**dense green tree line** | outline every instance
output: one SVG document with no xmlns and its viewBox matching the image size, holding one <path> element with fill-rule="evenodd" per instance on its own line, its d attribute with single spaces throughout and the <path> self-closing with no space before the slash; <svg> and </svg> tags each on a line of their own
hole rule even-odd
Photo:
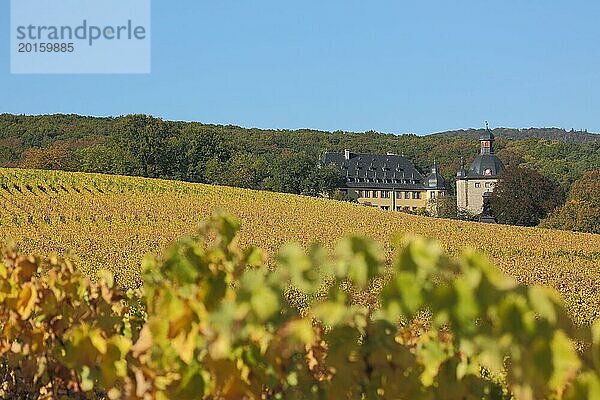
<svg viewBox="0 0 600 400">
<path fill-rule="evenodd" d="M 67 115 L 35 117 L 1 115 L 0 120 L 0 165 L 6 166 L 108 173 L 209 183 L 310 195 L 333 191 L 339 184 L 338 173 L 331 168 L 318 168 L 318 156 L 320 151 L 316 149 L 296 149 L 292 147 L 264 146 L 259 143 L 251 145 L 243 140 L 238 128 L 207 125 L 192 123 L 169 122 L 143 115 L 132 115 L 119 118 L 87 118 Z"/>
<path fill-rule="evenodd" d="M 301 182 L 288 176 L 271 176 L 288 161 L 305 166 L 290 172 L 303 172 L 314 167 L 322 151 L 350 149 L 355 151 L 404 154 L 415 162 L 418 168 L 426 172 L 435 157 L 445 175 L 451 182 L 461 157 L 465 157 L 467 163 L 476 156 L 478 149 L 477 137 L 481 130 L 453 131 L 428 136 L 383 134 L 371 131 L 361 133 L 306 130 L 265 130 L 196 123 L 170 122 L 142 115 L 113 118 L 85 117 L 74 115 L 21 116 L 2 114 L 0 118 L 0 165 L 41 167 L 163 177 L 193 181 L 209 181 L 223 183 L 231 174 L 232 184 L 243 179 L 244 185 L 259 188 L 273 188 L 302 193 Z M 519 130 L 500 128 L 494 130 L 499 155 L 507 165 L 515 165 L 534 169 L 558 182 L 566 189 L 585 172 L 596 168 L 600 163 L 600 135 L 556 129 L 533 129 Z M 253 175 L 249 182 L 243 174 Z M 262 172 L 255 173 L 258 166 Z"/>
<path fill-rule="evenodd" d="M 534 138 L 548 140 L 554 140 L 572 144 L 583 143 L 591 143 L 600 141 L 600 137 L 596 134 L 590 133 L 585 130 L 584 131 L 572 129 L 568 131 L 564 129 L 556 128 L 528 128 L 524 129 L 504 128 L 498 128 L 493 130 L 496 137 L 521 140 L 530 138 Z M 440 133 L 441 135 L 450 136 L 459 136 L 474 139 L 478 139 L 481 131 L 476 129 L 470 129 L 466 130 L 457 130 Z"/>
</svg>

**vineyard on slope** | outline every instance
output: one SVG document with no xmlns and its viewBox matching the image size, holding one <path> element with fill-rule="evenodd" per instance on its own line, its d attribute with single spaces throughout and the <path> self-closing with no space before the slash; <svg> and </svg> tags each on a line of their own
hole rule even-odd
<svg viewBox="0 0 600 400">
<path fill-rule="evenodd" d="M 415 216 L 322 199 L 233 188 L 138 178 L 88 174 L 8 169 L 0 169 L 0 242 L 13 241 L 21 252 L 45 255 L 53 251 L 63 255 L 68 253 L 80 270 L 92 277 L 102 268 L 112 271 L 118 284 L 125 288 L 136 287 L 141 284 L 140 260 L 147 252 L 160 253 L 179 236 L 194 232 L 198 223 L 220 208 L 238 217 L 243 222 L 239 241 L 244 245 L 258 245 L 271 256 L 286 242 L 297 241 L 306 246 L 315 240 L 330 249 L 337 240 L 349 234 L 364 235 L 385 244 L 385 252 L 390 260 L 397 238 L 415 234 L 437 239 L 449 254 L 456 255 L 465 247 L 472 247 L 483 252 L 502 270 L 525 284 L 543 284 L 557 289 L 565 299 L 572 317 L 579 323 L 588 323 L 600 316 L 600 235 L 587 234 L 530 228 L 488 225 Z"/>
</svg>

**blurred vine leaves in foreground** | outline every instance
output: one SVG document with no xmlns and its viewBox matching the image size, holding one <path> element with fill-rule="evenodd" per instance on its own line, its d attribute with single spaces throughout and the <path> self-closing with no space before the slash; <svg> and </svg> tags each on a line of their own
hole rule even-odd
<svg viewBox="0 0 600 400">
<path fill-rule="evenodd" d="M 270 398 L 295 399 L 498 399 L 514 397 L 518 399 L 600 399 L 600 324 L 577 328 L 572 325 L 557 294 L 547 288 L 519 286 L 498 272 L 481 255 L 467 250 L 459 260 L 449 259 L 435 242 L 414 238 L 403 245 L 393 266 L 386 266 L 378 246 L 369 240 L 353 237 L 341 241 L 333 258 L 317 244 L 306 251 L 294 244 L 283 246 L 277 258 L 277 268 L 268 268 L 257 248 L 240 249 L 235 238 L 240 224 L 231 216 L 217 215 L 201 226 L 199 237 L 180 239 L 161 259 L 149 257 L 144 260 L 144 288 L 139 292 L 121 293 L 109 273 L 102 273 L 97 283 L 91 283 L 68 262 L 51 257 L 47 262 L 5 251 L 0 268 L 0 372 L 2 376 L 1 398 L 251 399 Z M 588 344 L 583 353 L 576 351 L 574 341 Z"/>
</svg>

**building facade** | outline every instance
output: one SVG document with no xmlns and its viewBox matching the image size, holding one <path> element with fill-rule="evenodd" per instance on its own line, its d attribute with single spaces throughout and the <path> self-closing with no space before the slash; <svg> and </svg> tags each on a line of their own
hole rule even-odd
<svg viewBox="0 0 600 400">
<path fill-rule="evenodd" d="M 377 207 L 385 210 L 402 211 L 415 211 L 423 209 L 435 214 L 435 200 L 446 195 L 446 183 L 443 177 L 439 174 L 438 167 L 434 164 L 429 175 L 423 176 L 406 157 L 389 153 L 386 155 L 355 153 L 346 150 L 342 153 L 326 152 L 321 160 L 321 165 L 334 164 L 339 168 L 345 184 L 340 188 L 343 194 L 361 204 Z"/>
<path fill-rule="evenodd" d="M 504 169 L 504 165 L 500 159 L 494 154 L 494 136 L 486 123 L 486 129 L 484 133 L 480 138 L 480 153 L 475 159 L 468 170 L 465 169 L 464 162 L 462 159 L 460 169 L 457 173 L 456 181 L 457 201 L 457 207 L 459 214 L 465 214 L 475 216 L 481 215 L 483 210 L 484 198 L 490 195 L 498 181 L 498 176 Z"/>
</svg>

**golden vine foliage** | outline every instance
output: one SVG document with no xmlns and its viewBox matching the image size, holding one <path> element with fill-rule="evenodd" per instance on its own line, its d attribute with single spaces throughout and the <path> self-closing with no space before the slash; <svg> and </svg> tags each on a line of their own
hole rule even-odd
<svg viewBox="0 0 600 400">
<path fill-rule="evenodd" d="M 380 280 L 386 268 L 384 255 L 374 242 L 355 236 L 339 241 L 333 258 L 319 245 L 305 251 L 296 245 L 283 246 L 272 269 L 266 266 L 258 248 L 240 248 L 237 234 L 240 222 L 229 216 L 219 214 L 201 226 L 199 236 L 180 239 L 161 258 L 149 257 L 144 260 L 143 297 L 123 295 L 113 284 L 112 276 L 104 272 L 98 284 L 89 283 L 66 262 L 52 257 L 45 262 L 6 251 L 0 269 L 0 363 L 3 367 L 2 397 L 39 398 L 69 397 L 147 399 L 496 399 L 596 399 L 600 394 L 600 323 L 578 329 L 571 323 L 558 293 L 544 287 L 519 285 L 498 271 L 480 254 L 467 250 L 457 259 L 449 258 L 435 241 L 414 238 L 401 246 L 392 265 L 393 273 L 371 303 L 355 302 L 353 294 L 369 290 L 371 282 Z M 306 300 L 301 309 L 289 304 L 285 296 L 292 288 Z M 583 357 L 574 349 L 576 339 L 592 344 Z M 492 376 L 505 376 L 504 383 Z M 426 310 L 429 316 L 426 321 L 421 317 Z"/>
<path fill-rule="evenodd" d="M 542 284 L 557 289 L 566 301 L 571 316 L 579 323 L 589 323 L 600 316 L 600 235 L 586 234 L 531 228 L 499 226 L 415 216 L 322 199 L 233 188 L 136 178 L 89 174 L 9 169 L 0 169 L 0 242 L 14 241 L 23 253 L 69 255 L 86 275 L 95 276 L 97 271 L 107 269 L 113 272 L 119 285 L 126 288 L 136 288 L 142 284 L 141 259 L 148 252 L 158 254 L 181 235 L 192 233 L 201 220 L 209 217 L 215 208 L 223 209 L 243 220 L 240 238 L 241 244 L 261 246 L 270 260 L 281 246 L 291 240 L 300 242 L 305 249 L 314 241 L 324 244 L 331 251 L 335 242 L 347 234 L 359 234 L 383 243 L 387 261 L 391 260 L 396 237 L 415 234 L 438 240 L 447 252 L 457 256 L 464 247 L 472 247 L 484 253 L 503 271 L 524 284 Z"/>
<path fill-rule="evenodd" d="M 122 360 L 131 345 L 131 335 L 121 336 L 132 327 L 124 317 L 129 307 L 122 297 L 111 290 L 112 278 L 100 280 L 99 284 L 92 284 L 75 271 L 71 263 L 67 261 L 60 261 L 54 256 L 43 262 L 36 258 L 18 255 L 12 250 L 6 250 L 0 266 L 0 373 L 2 377 L 1 398 L 28 398 L 32 395 L 41 398 L 59 398 L 67 395 L 71 397 L 94 390 L 94 382 L 100 380 L 110 385 L 115 383 L 119 375 L 124 373 L 126 366 Z"/>
</svg>

